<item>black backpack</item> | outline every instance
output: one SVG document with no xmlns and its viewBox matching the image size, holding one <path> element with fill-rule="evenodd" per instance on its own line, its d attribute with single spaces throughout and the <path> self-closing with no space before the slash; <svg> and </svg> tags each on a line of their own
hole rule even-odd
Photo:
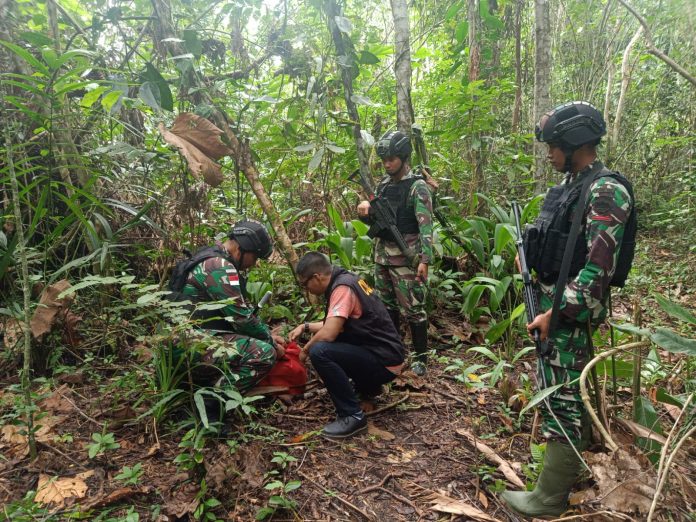
<svg viewBox="0 0 696 522">
<path fill-rule="evenodd" d="M 171 300 L 176 301 L 189 299 L 184 297 L 182 293 L 188 279 L 190 273 L 196 265 L 210 258 L 217 257 L 221 257 L 228 259 L 227 253 L 217 245 L 202 248 L 192 255 L 189 253 L 188 257 L 178 261 L 174 267 L 168 284 L 168 288 L 172 293 L 167 297 Z"/>
</svg>

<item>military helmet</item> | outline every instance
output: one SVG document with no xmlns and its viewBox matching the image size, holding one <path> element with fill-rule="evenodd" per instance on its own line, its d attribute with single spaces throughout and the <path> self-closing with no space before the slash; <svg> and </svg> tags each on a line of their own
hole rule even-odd
<svg viewBox="0 0 696 522">
<path fill-rule="evenodd" d="M 542 116 L 535 130 L 536 139 L 540 142 L 559 145 L 563 149 L 574 150 L 585 144 L 598 142 L 606 133 L 606 125 L 602 114 L 592 105 L 583 101 L 573 101 L 556 107 Z"/>
<path fill-rule="evenodd" d="M 228 235 L 232 239 L 238 243 L 242 251 L 254 253 L 258 258 L 267 259 L 271 254 L 273 250 L 272 240 L 268 231 L 264 225 L 257 221 L 249 219 L 245 219 L 236 223 Z"/>
<path fill-rule="evenodd" d="M 410 156 L 412 149 L 410 139 L 407 135 L 400 131 L 389 131 L 381 137 L 377 144 L 377 155 L 382 159 L 393 156 L 399 157 L 402 161 L 406 159 Z"/>
</svg>

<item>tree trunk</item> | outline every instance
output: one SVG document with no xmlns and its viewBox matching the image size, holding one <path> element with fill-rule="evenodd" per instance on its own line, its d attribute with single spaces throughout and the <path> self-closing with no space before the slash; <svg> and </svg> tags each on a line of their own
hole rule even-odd
<svg viewBox="0 0 696 522">
<path fill-rule="evenodd" d="M 347 51 L 343 35 L 337 25 L 336 20 L 341 14 L 335 0 L 326 0 L 324 5 L 327 17 L 327 24 L 335 46 L 337 57 L 341 58 L 345 65 L 339 64 L 341 78 L 344 90 L 344 97 L 349 117 L 353 124 L 352 127 L 353 135 L 356 146 L 359 165 L 361 173 L 366 179 L 371 179 L 368 158 L 365 150 L 361 132 L 361 128 L 359 114 L 356 106 L 352 99 L 353 93 L 353 89 L 351 73 L 351 67 L 346 65 L 355 58 Z"/>
<path fill-rule="evenodd" d="M 613 141 L 610 137 L 610 123 L 611 98 L 613 90 L 613 85 L 615 73 L 615 66 L 610 58 L 607 65 L 607 78 L 605 100 L 603 113 L 607 127 L 606 154 L 607 162 L 610 163 L 611 151 L 613 145 Z"/>
<path fill-rule="evenodd" d="M 616 110 L 610 143 L 615 149 L 617 146 L 621 121 L 626 95 L 630 82 L 633 67 L 630 61 L 630 57 L 631 51 L 637 41 L 640 37 L 644 28 L 640 26 L 626 47 L 623 54 L 621 69 L 621 88 Z"/>
<path fill-rule="evenodd" d="M 469 61 L 468 78 L 470 82 L 478 80 L 480 75 L 480 35 L 481 31 L 480 0 L 468 0 L 467 10 L 468 26 Z M 471 178 L 469 194 L 469 213 L 474 214 L 477 210 L 475 203 L 475 193 L 485 191 L 485 181 L 483 177 L 480 152 L 481 148 L 481 142 L 479 133 L 474 131 L 472 124 L 470 134 L 471 145 L 469 149 L 469 160 L 471 167 Z M 475 115 L 475 111 L 471 110 L 469 118 L 471 123 Z"/>
<path fill-rule="evenodd" d="M 519 132 L 519 126 L 521 115 L 522 91 L 522 71 L 521 48 L 521 18 L 522 8 L 525 0 L 518 0 L 515 2 L 514 25 L 515 51 L 515 95 L 512 119 L 512 132 Z"/>
<path fill-rule="evenodd" d="M 391 0 L 391 5 L 395 31 L 395 58 L 394 69 L 396 82 L 397 128 L 409 136 L 411 135 L 411 129 L 414 122 L 414 114 L 411 96 L 411 76 L 412 78 L 410 43 L 410 31 L 408 7 L 405 0 Z"/>
<path fill-rule="evenodd" d="M 535 67 L 533 123 L 536 124 L 545 112 L 551 109 L 550 102 L 551 50 L 551 34 L 549 4 L 548 0 L 535 0 Z M 545 151 L 541 144 L 534 140 L 535 174 L 538 189 L 542 190 L 545 185 Z"/>
</svg>

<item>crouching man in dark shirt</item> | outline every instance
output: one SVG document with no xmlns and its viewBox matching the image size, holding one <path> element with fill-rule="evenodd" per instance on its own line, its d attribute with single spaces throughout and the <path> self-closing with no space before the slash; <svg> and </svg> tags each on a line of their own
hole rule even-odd
<svg viewBox="0 0 696 522">
<path fill-rule="evenodd" d="M 381 391 L 382 384 L 392 381 L 401 371 L 404 362 L 405 348 L 384 305 L 369 285 L 353 273 L 332 265 L 324 255 L 318 252 L 310 252 L 299 261 L 296 270 L 300 286 L 315 295 L 324 295 L 326 304 L 324 321 L 299 325 L 289 335 L 291 341 L 297 339 L 305 332 L 313 334 L 308 343 L 304 346 L 301 359 L 308 357 L 325 384 L 336 409 L 337 419 L 324 427 L 323 435 L 329 438 L 338 439 L 349 437 L 366 429 L 367 421 L 358 396 L 374 396 Z"/>
</svg>

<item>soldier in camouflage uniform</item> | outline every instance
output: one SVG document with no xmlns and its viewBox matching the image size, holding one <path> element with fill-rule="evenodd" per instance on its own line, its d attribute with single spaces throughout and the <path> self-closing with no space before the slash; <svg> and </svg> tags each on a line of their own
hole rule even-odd
<svg viewBox="0 0 696 522">
<path fill-rule="evenodd" d="M 375 285 L 398 331 L 400 327 L 400 311 L 405 315 L 410 327 L 415 355 L 411 368 L 418 376 L 426 373 L 428 320 L 425 308 L 428 274 L 433 255 L 432 243 L 433 238 L 432 197 L 424 178 L 411 171 L 409 162 L 412 149 L 409 137 L 399 131 L 392 131 L 385 134 L 377 144 L 377 153 L 382 160 L 387 175 L 377 187 L 376 196 L 387 199 L 396 213 L 396 224 L 406 243 L 416 253 L 418 264 L 414 269 L 389 232 L 385 230 L 376 238 L 374 250 L 375 268 Z M 363 200 L 358 207 L 358 214 L 361 220 L 371 224 L 373 219 L 369 202 Z"/>
<path fill-rule="evenodd" d="M 550 397 L 551 412 L 546 408 L 541 409 L 543 434 L 548 439 L 543 469 L 533 492 L 504 492 L 501 497 L 506 504 L 518 513 L 529 517 L 558 516 L 566 509 L 568 496 L 582 469 L 579 453 L 588 446 L 591 427 L 580 393 L 578 379 L 588 361 L 591 332 L 607 317 L 607 303 L 622 248 L 632 250 L 632 242 L 628 247 L 624 242 L 624 232 L 630 230 L 635 239 L 635 222 L 634 205 L 630 183 L 618 173 L 608 171 L 596 157 L 596 148 L 606 131 L 605 122 L 598 110 L 586 102 L 572 102 L 557 107 L 542 117 L 536 131 L 537 140 L 548 144 L 548 159 L 556 171 L 568 173 L 562 186 L 550 189 L 537 222 L 525 232 L 525 245 L 530 267 L 535 268 L 538 278 L 540 314 L 527 326 L 530 333 L 537 329 L 542 340 L 548 339 L 552 351 L 540 368 L 545 374 L 549 386 L 568 383 Z M 567 282 L 562 288 L 563 295 L 557 313 L 558 325 L 549 333 L 551 317 L 560 263 L 550 266 L 548 259 L 562 259 L 565 241 L 552 241 L 554 231 L 563 228 L 567 231 L 577 204 L 586 205 L 581 221 L 582 227 L 577 239 Z M 579 202 L 580 189 L 585 181 L 590 184 L 586 202 Z M 627 269 L 619 267 L 625 280 Z"/>
<path fill-rule="evenodd" d="M 192 268 L 178 299 L 191 301 L 195 304 L 225 302 L 224 307 L 214 310 L 202 310 L 198 307 L 192 317 L 199 323 L 197 329 L 193 332 L 187 349 L 194 350 L 192 375 L 195 383 L 201 386 L 233 386 L 243 393 L 254 387 L 270 371 L 278 357 L 282 357 L 284 350 L 284 340 L 272 335 L 267 325 L 260 321 L 245 299 L 245 277 L 241 272 L 255 266 L 259 258 L 267 259 L 272 251 L 272 242 L 267 230 L 261 223 L 251 220 L 244 220 L 235 224 L 227 239 L 207 249 L 206 258 Z"/>
</svg>

